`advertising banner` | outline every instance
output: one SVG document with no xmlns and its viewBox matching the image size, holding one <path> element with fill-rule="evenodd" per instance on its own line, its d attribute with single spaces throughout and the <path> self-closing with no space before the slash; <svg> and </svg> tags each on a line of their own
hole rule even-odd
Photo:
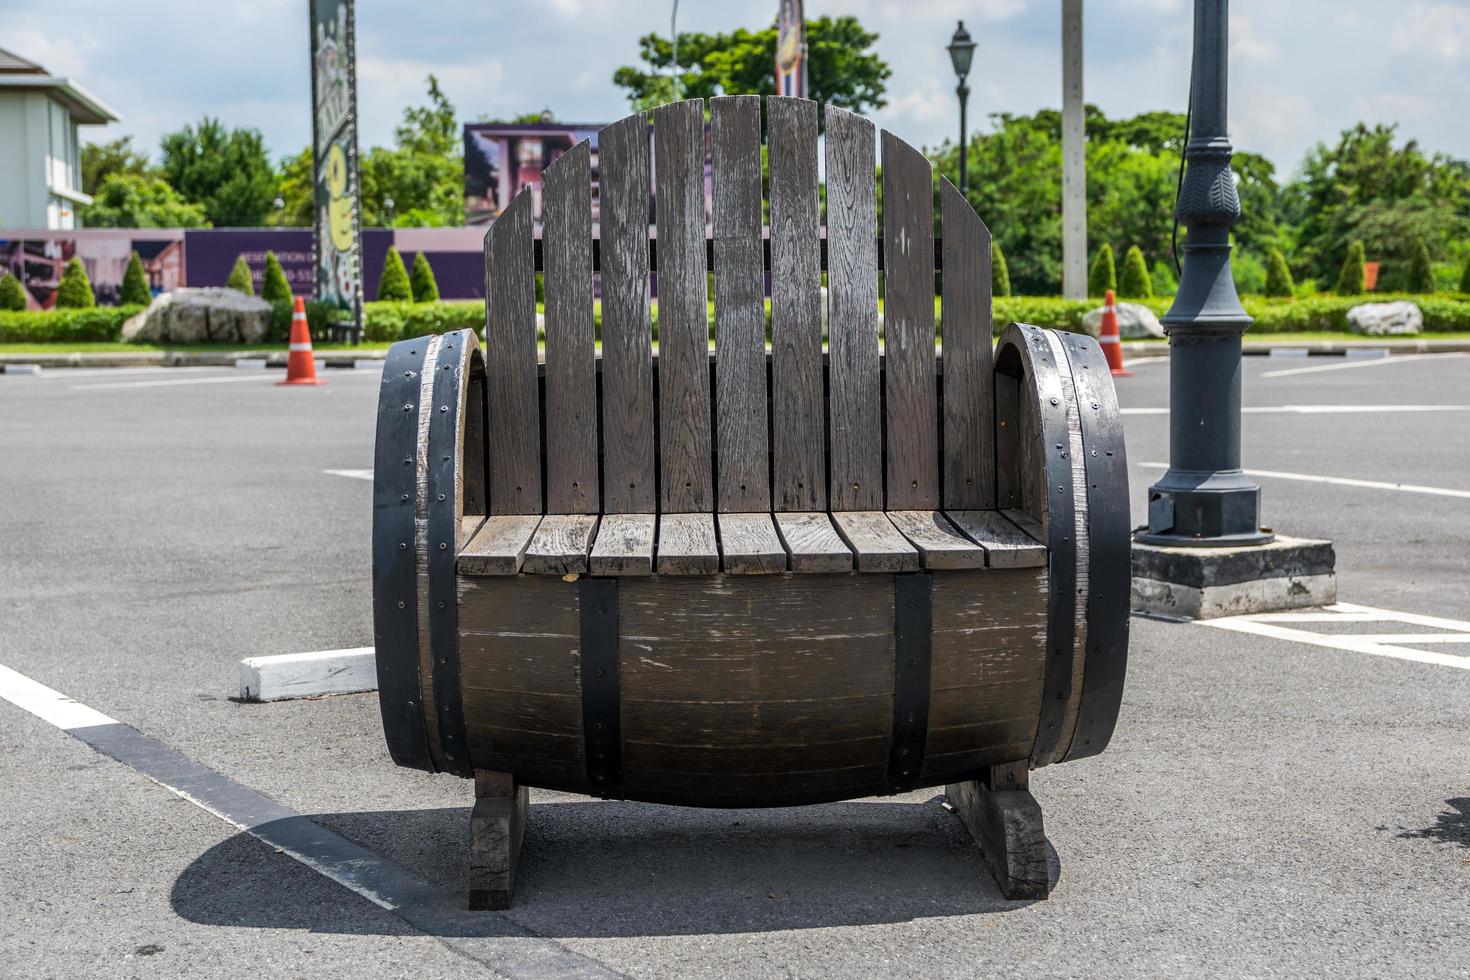
<svg viewBox="0 0 1470 980">
<path fill-rule="evenodd" d="M 359 196 L 360 184 L 356 122 L 355 45 L 352 0 L 310 0 L 315 199 L 316 297 L 352 311 L 356 322 L 361 325 L 363 293 Z"/>
</svg>

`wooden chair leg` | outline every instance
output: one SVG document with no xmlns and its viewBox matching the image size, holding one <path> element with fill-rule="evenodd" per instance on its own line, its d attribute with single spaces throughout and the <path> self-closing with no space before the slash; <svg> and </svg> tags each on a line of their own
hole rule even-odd
<svg viewBox="0 0 1470 980">
<path fill-rule="evenodd" d="M 988 768 L 978 779 L 946 786 L 946 795 L 976 841 L 1004 896 L 1011 900 L 1039 900 L 1048 897 L 1049 882 L 1042 814 L 1039 805 L 1028 789 L 1028 764 L 1024 761 Z"/>
<path fill-rule="evenodd" d="M 526 786 L 516 784 L 512 774 L 477 770 L 475 780 L 476 801 L 471 814 L 471 833 L 468 905 L 471 910 L 503 910 L 510 908 L 516 870 L 525 830 L 528 795 Z"/>
</svg>

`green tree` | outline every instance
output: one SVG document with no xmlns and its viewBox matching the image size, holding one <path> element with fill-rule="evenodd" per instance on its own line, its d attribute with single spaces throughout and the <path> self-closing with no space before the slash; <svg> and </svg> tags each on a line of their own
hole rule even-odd
<svg viewBox="0 0 1470 980">
<path fill-rule="evenodd" d="M 84 144 L 81 149 L 80 160 L 82 179 L 82 189 L 87 193 L 95 195 L 108 177 L 117 174 L 137 176 L 149 176 L 150 169 L 146 155 L 133 149 L 130 135 L 112 141 L 98 144 L 92 143 Z"/>
<path fill-rule="evenodd" d="M 1107 290 L 1117 290 L 1117 279 L 1113 251 L 1111 245 L 1104 242 L 1099 249 L 1089 272 L 1088 285 L 1088 296 L 1093 297 L 1102 297 Z"/>
<path fill-rule="evenodd" d="M 428 75 L 427 105 L 405 108 L 402 123 L 395 129 L 395 148 L 375 147 L 360 159 L 362 220 L 365 225 L 430 227 L 463 225 L 464 215 L 464 174 L 462 136 L 454 108 L 444 95 L 435 76 Z M 385 202 L 393 199 L 391 219 Z"/>
<path fill-rule="evenodd" d="M 315 205 L 314 161 L 311 146 L 306 146 L 297 154 L 282 159 L 277 172 L 277 193 L 283 205 L 279 208 L 273 207 L 267 221 L 271 226 L 294 227 L 311 227 L 314 223 Z"/>
<path fill-rule="evenodd" d="M 205 116 L 196 127 L 187 126 L 162 138 L 161 174 L 185 198 L 202 206 L 210 221 L 217 226 L 258 226 L 264 224 L 276 195 L 277 180 L 259 131 L 252 129 L 227 130 L 220 121 Z"/>
<path fill-rule="evenodd" d="M 886 85 L 892 70 L 873 48 L 879 36 L 864 29 L 855 16 L 823 17 L 806 20 L 808 91 L 811 99 L 856 112 L 885 106 Z M 728 34 L 679 33 L 678 46 L 680 95 L 684 98 L 710 98 L 718 95 L 765 94 L 776 90 L 775 65 L 777 30 L 774 24 L 758 32 L 740 28 Z M 670 74 L 673 58 L 671 41 L 653 33 L 640 38 L 640 65 L 619 67 L 613 74 L 613 83 L 626 90 L 629 103 L 638 110 L 674 101 L 673 84 Z"/>
<path fill-rule="evenodd" d="M 1122 298 L 1135 299 L 1152 299 L 1153 293 L 1149 270 L 1141 249 L 1135 244 L 1130 247 L 1126 254 L 1119 286 L 1119 294 Z"/>
<path fill-rule="evenodd" d="M 1405 287 L 1409 292 L 1425 294 L 1435 293 L 1436 288 L 1432 262 L 1427 243 L 1422 238 L 1417 241 L 1411 254 Z"/>
<path fill-rule="evenodd" d="M 292 291 L 279 260 L 273 251 L 267 251 L 260 297 L 272 303 L 289 303 L 294 299 Z"/>
<path fill-rule="evenodd" d="M 0 310 L 11 311 L 21 311 L 27 309 L 27 301 L 23 284 L 12 274 L 6 271 L 0 278 Z"/>
<path fill-rule="evenodd" d="M 1281 298 L 1294 296 L 1295 291 L 1295 283 L 1289 266 L 1280 248 L 1273 248 L 1268 252 L 1266 284 L 1264 292 L 1266 296 Z"/>
<path fill-rule="evenodd" d="M 414 299 L 408 274 L 401 257 L 396 247 L 390 246 L 387 253 L 379 282 L 376 300 L 381 301 L 410 302 Z"/>
<path fill-rule="evenodd" d="M 1241 294 L 1261 295 L 1265 292 L 1268 276 L 1267 266 L 1254 253 L 1237 251 L 1232 258 L 1232 273 L 1237 292 Z"/>
<path fill-rule="evenodd" d="M 94 292 L 84 266 L 80 258 L 75 256 L 66 263 L 55 297 L 55 307 L 59 309 L 82 309 L 96 306 Z"/>
<path fill-rule="evenodd" d="M 1467 255 L 1458 290 L 1462 293 L 1470 294 L 1470 255 Z"/>
<path fill-rule="evenodd" d="M 245 256 L 242 254 L 237 256 L 227 279 L 226 288 L 234 289 L 246 295 L 255 296 L 251 271 Z"/>
<path fill-rule="evenodd" d="M 167 183 L 158 177 L 133 174 L 114 173 L 105 178 L 95 195 L 93 203 L 85 208 L 83 215 L 86 226 L 95 227 L 151 228 L 155 227 L 186 228 L 209 226 L 209 220 L 200 206 L 186 201 Z"/>
<path fill-rule="evenodd" d="M 123 278 L 120 291 L 120 305 L 148 305 L 152 299 L 152 294 L 144 265 L 138 252 L 132 251 Z"/>
<path fill-rule="evenodd" d="M 1165 260 L 1155 260 L 1151 270 L 1151 285 L 1155 296 L 1171 296 L 1177 292 L 1178 282 L 1173 266 Z"/>
<path fill-rule="evenodd" d="M 1340 295 L 1355 296 L 1365 292 L 1366 277 L 1364 267 L 1365 257 L 1364 244 L 1360 241 L 1354 241 L 1349 247 L 1345 258 L 1340 268 L 1333 291 Z"/>
<path fill-rule="evenodd" d="M 1011 293 L 1011 283 L 1005 255 L 998 241 L 992 240 L 991 250 L 992 256 L 992 296 L 997 297 L 1009 297 Z"/>
<path fill-rule="evenodd" d="M 412 299 L 415 303 L 435 302 L 439 301 L 439 292 L 435 276 L 431 266 L 424 253 L 418 251 L 413 262 L 410 275 Z"/>
</svg>

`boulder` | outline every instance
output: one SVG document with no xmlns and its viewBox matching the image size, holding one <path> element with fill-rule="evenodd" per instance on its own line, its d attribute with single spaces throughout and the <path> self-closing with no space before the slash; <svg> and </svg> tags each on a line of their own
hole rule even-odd
<svg viewBox="0 0 1470 980">
<path fill-rule="evenodd" d="M 147 308 L 124 323 L 121 334 L 125 341 L 186 344 L 193 343 L 256 344 L 268 340 L 273 308 L 269 302 L 222 286 L 201 288 L 181 288 L 157 296 Z"/>
<path fill-rule="evenodd" d="M 1423 329 L 1423 314 L 1417 305 L 1410 301 L 1403 300 L 1391 302 L 1361 304 L 1351 308 L 1346 315 L 1350 332 L 1364 335 L 1381 336 L 1417 334 Z"/>
<path fill-rule="evenodd" d="M 1135 303 L 1117 302 L 1116 307 L 1121 339 L 1134 339 L 1154 337 L 1161 338 L 1166 335 L 1158 318 L 1150 308 Z M 1088 312 L 1083 319 L 1083 327 L 1093 337 L 1099 336 L 1104 309 L 1099 307 Z"/>
</svg>

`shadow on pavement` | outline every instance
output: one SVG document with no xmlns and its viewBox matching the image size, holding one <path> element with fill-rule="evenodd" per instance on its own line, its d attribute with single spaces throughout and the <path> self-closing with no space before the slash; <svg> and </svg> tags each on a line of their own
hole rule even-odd
<svg viewBox="0 0 1470 980">
<path fill-rule="evenodd" d="M 511 920 L 546 937 L 627 937 L 736 933 L 862 925 L 1015 910 L 1031 903 L 1005 901 L 967 830 L 935 797 L 923 803 L 846 803 L 776 810 L 704 810 L 604 801 L 546 802 L 532 804 Z M 189 921 L 205 924 L 337 932 L 379 932 L 386 916 L 348 922 L 271 881 L 280 877 L 272 862 L 290 861 L 241 833 L 196 858 L 174 884 L 170 898 L 176 912 Z M 462 909 L 468 846 L 468 808 L 319 814 L 310 819 L 366 847 L 446 891 Z M 1052 887 L 1061 873 L 1058 856 L 1047 843 Z M 497 933 L 494 914 L 485 922 L 486 934 Z"/>
<path fill-rule="evenodd" d="M 1445 801 L 1449 809 L 1438 815 L 1436 824 L 1430 827 L 1416 830 L 1405 830 L 1398 835 L 1401 838 L 1434 840 L 1445 843 L 1455 843 L 1465 847 L 1470 847 L 1470 797 L 1450 798 Z"/>
</svg>

